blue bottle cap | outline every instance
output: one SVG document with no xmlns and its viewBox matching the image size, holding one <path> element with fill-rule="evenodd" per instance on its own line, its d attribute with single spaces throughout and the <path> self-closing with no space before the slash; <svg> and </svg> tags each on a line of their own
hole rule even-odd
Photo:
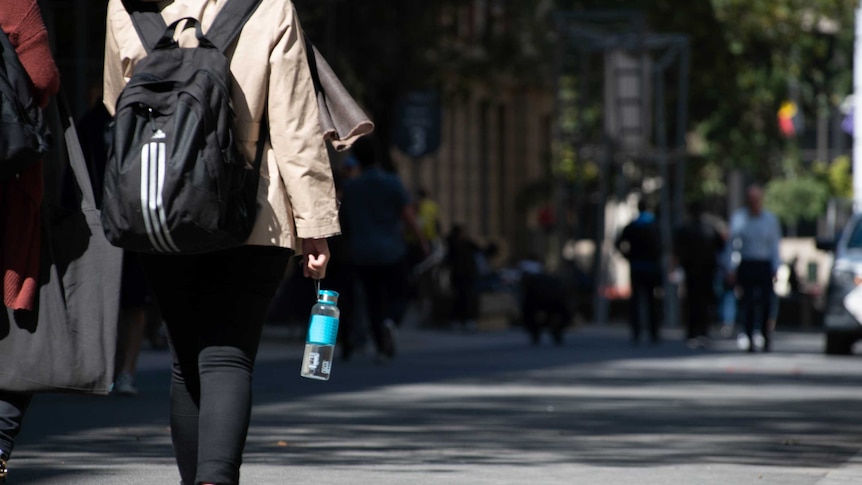
<svg viewBox="0 0 862 485">
<path fill-rule="evenodd" d="M 329 290 L 321 290 L 318 294 L 318 301 L 333 304 L 337 304 L 339 293 L 335 291 Z"/>
</svg>

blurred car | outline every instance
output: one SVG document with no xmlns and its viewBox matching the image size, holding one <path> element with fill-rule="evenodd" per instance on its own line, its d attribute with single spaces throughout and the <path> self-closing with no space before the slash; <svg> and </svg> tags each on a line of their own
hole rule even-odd
<svg viewBox="0 0 862 485">
<path fill-rule="evenodd" d="M 826 292 L 823 325 L 825 336 L 825 353 L 832 355 L 847 355 L 852 353 L 855 342 L 862 339 L 862 322 L 850 313 L 844 303 L 845 297 L 862 282 L 862 215 L 856 214 L 850 218 L 840 236 L 834 241 L 818 240 L 817 248 L 834 252 L 834 259 Z"/>
</svg>

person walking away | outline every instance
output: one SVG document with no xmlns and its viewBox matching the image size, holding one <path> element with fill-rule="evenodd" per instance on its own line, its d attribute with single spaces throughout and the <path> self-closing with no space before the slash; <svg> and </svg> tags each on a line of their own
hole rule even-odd
<svg viewBox="0 0 862 485">
<path fill-rule="evenodd" d="M 711 315 L 710 310 L 715 302 L 715 280 L 718 267 L 718 259 L 724 250 L 725 240 L 721 233 L 715 225 L 704 213 L 702 205 L 698 202 L 692 202 L 689 207 L 688 219 L 674 233 L 674 251 L 675 263 L 682 267 L 685 275 L 685 283 L 687 315 L 686 324 L 688 345 L 693 348 L 702 348 L 706 346 Z"/>
<path fill-rule="evenodd" d="M 630 300 L 630 313 L 631 337 L 633 345 L 639 344 L 641 333 L 647 326 L 652 344 L 658 344 L 660 339 L 659 324 L 659 307 L 655 293 L 662 283 L 660 258 L 661 254 L 660 238 L 655 215 L 649 211 L 645 201 L 640 201 L 638 205 L 639 215 L 625 227 L 615 242 L 616 249 L 630 262 L 631 295 Z"/>
<path fill-rule="evenodd" d="M 467 331 L 474 331 L 477 327 L 479 296 L 477 290 L 477 285 L 479 274 L 478 262 L 476 256 L 479 251 L 477 244 L 470 239 L 461 225 L 454 225 L 447 237 L 447 261 L 449 268 L 450 283 L 452 294 L 452 309 L 451 313 L 453 326 Z"/>
<path fill-rule="evenodd" d="M 407 262 L 407 245 L 403 235 L 405 226 L 421 244 L 423 250 L 427 255 L 427 245 L 419 229 L 409 195 L 396 174 L 384 171 L 379 165 L 373 139 L 366 138 L 357 142 L 353 147 L 353 155 L 359 161 L 360 175 L 345 182 L 343 190 L 342 215 L 350 258 L 355 269 L 354 274 L 358 281 L 364 296 L 367 310 L 367 319 L 377 352 L 377 362 L 386 363 L 395 356 L 394 328 L 399 325 L 406 309 Z"/>
<path fill-rule="evenodd" d="M 417 192 L 417 223 L 423 236 L 423 240 L 430 244 L 433 244 L 439 241 L 441 225 L 440 220 L 440 210 L 439 206 L 429 195 L 427 189 L 421 188 Z"/>
<path fill-rule="evenodd" d="M 747 349 L 750 353 L 755 351 L 755 329 L 759 326 L 763 339 L 763 349 L 766 353 L 771 350 L 771 334 L 772 330 L 770 323 L 775 305 L 774 280 L 780 264 L 779 243 L 782 236 L 780 224 L 774 214 L 763 208 L 763 191 L 760 186 L 752 185 L 746 190 L 746 206 L 736 211 L 731 218 L 728 263 L 730 270 L 728 277 L 729 283 L 737 286 L 741 291 L 739 306 L 746 336 L 748 341 Z"/>
<path fill-rule="evenodd" d="M 357 284 L 353 266 L 350 259 L 348 240 L 346 233 L 346 224 L 342 223 L 342 235 L 331 238 L 329 242 L 331 256 L 327 271 L 327 288 L 334 290 L 339 294 L 339 306 L 341 310 L 339 322 L 338 340 L 341 356 L 344 361 L 350 360 L 360 340 L 357 334 L 356 315 L 356 288 Z M 339 201 L 343 201 L 343 189 L 345 182 L 359 176 L 359 162 L 352 156 L 348 156 L 342 163 L 335 175 L 336 192 Z M 344 217 L 342 211 L 339 217 Z"/>
<path fill-rule="evenodd" d="M 123 396 L 138 396 L 138 390 L 135 384 L 137 364 L 147 324 L 147 313 L 150 302 L 150 294 L 143 271 L 140 265 L 139 255 L 125 250 L 123 257 L 122 277 L 120 292 L 120 307 L 118 335 L 118 370 L 114 390 L 115 394 Z"/>
<path fill-rule="evenodd" d="M 118 319 L 116 366 L 113 394 L 124 396 L 137 396 L 138 390 L 135 386 L 135 378 L 137 363 L 147 324 L 147 312 L 150 298 L 145 278 L 136 253 L 124 251 L 123 257 L 120 292 L 120 311 Z M 111 134 L 110 127 L 111 118 L 102 101 L 102 83 L 99 82 L 90 88 L 94 94 L 95 102 L 88 111 L 76 124 L 79 140 L 88 166 L 97 206 L 101 207 L 105 172 L 108 154 L 108 141 Z"/>
<path fill-rule="evenodd" d="M 433 302 L 436 284 L 435 280 L 437 271 L 445 255 L 445 250 L 441 244 L 441 233 L 440 210 L 439 206 L 429 195 L 425 188 L 419 188 L 416 192 L 415 208 L 417 224 L 422 235 L 423 241 L 427 244 L 428 252 L 423 249 L 423 243 L 415 238 L 409 231 L 406 235 L 408 243 L 408 258 L 411 277 L 411 284 L 410 299 L 414 302 L 419 320 L 421 324 L 430 323 L 433 312 Z"/>
<path fill-rule="evenodd" d="M 246 245 L 207 253 L 188 255 L 141 254 L 142 265 L 162 313 L 170 344 L 172 359 L 170 410 L 171 440 L 183 485 L 237 485 L 251 414 L 251 380 L 265 316 L 294 251 L 302 251 L 304 276 L 324 279 L 329 256 L 327 238 L 340 232 L 333 176 L 321 127 L 314 84 L 302 32 L 293 3 L 289 0 L 262 0 L 233 43 L 230 65 L 233 120 L 240 150 L 249 165 L 255 157 L 259 137 L 267 137 L 260 166 L 256 221 Z M 104 104 L 113 116 L 119 95 L 136 66 L 148 55 L 121 0 L 108 0 L 104 72 Z M 223 0 L 176 0 L 172 2 L 144 2 L 158 11 L 168 25 L 184 17 L 195 16 L 206 33 L 218 13 L 230 2 Z M 194 29 L 186 29 L 176 36 L 181 48 L 198 46 Z M 266 113 L 267 133 L 259 129 Z"/>
<path fill-rule="evenodd" d="M 520 309 L 524 325 L 530 337 L 531 344 L 535 346 L 540 343 L 543 327 L 547 329 L 555 345 L 562 345 L 565 330 L 572 318 L 572 314 L 565 285 L 561 278 L 548 272 L 537 256 L 530 256 L 520 262 L 518 266 L 520 271 Z"/>
<path fill-rule="evenodd" d="M 35 307 L 38 285 L 40 250 L 40 206 L 43 195 L 42 164 L 38 162 L 25 170 L 15 179 L 0 182 L 0 266 L 4 311 L 33 311 Z M 47 106 L 49 99 L 60 90 L 60 77 L 50 50 L 48 35 L 36 0 L 21 0 L 13 2 L 5 2 L 0 11 L 0 26 L 14 47 L 20 61 L 32 82 L 33 95 L 41 107 Z M 26 411 L 32 399 L 31 395 L 0 390 L 0 483 L 4 483 L 7 472 L 6 466 L 13 450 L 15 440 L 20 431 Z"/>
</svg>

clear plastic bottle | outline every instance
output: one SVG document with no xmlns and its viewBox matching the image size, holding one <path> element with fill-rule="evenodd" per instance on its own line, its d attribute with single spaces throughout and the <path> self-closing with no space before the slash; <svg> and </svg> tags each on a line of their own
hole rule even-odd
<svg viewBox="0 0 862 485">
<path fill-rule="evenodd" d="M 339 295 L 336 291 L 323 290 L 318 292 L 318 302 L 312 307 L 306 344 L 302 363 L 301 376 L 308 378 L 322 380 L 328 380 L 330 377 L 338 329 L 340 312 L 337 305 Z"/>
</svg>

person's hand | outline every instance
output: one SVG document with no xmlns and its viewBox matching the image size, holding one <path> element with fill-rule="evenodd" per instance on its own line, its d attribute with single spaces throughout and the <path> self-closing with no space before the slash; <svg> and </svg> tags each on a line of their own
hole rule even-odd
<svg viewBox="0 0 862 485">
<path fill-rule="evenodd" d="M 303 265 L 303 276 L 319 280 L 325 278 L 327 265 L 330 259 L 330 254 L 327 239 L 302 239 Z"/>
</svg>

